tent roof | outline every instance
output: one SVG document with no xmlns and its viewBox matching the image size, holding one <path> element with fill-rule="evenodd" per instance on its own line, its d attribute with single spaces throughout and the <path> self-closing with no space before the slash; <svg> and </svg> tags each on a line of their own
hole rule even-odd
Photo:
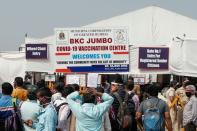
<svg viewBox="0 0 197 131">
<path fill-rule="evenodd" d="M 156 6 L 151 6 L 131 12 L 118 16 L 114 17 L 94 23 L 86 26 L 87 27 L 104 27 L 102 26 L 108 27 L 121 26 L 119 27 L 125 26 L 129 28 L 129 32 L 130 44 L 135 45 L 142 45 L 146 44 L 159 45 L 167 45 L 171 42 L 173 37 L 178 37 L 176 36 L 182 37 L 184 33 L 185 35 L 186 33 L 186 37 L 193 38 L 197 38 L 197 20 L 192 19 L 188 17 L 184 16 L 181 15 Z"/>
</svg>

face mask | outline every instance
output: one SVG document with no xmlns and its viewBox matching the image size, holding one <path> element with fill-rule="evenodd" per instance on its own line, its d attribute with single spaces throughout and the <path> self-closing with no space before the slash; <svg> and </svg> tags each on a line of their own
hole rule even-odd
<svg viewBox="0 0 197 131">
<path fill-rule="evenodd" d="M 186 92 L 186 96 L 190 98 L 192 95 L 192 93 L 190 92 Z"/>
</svg>

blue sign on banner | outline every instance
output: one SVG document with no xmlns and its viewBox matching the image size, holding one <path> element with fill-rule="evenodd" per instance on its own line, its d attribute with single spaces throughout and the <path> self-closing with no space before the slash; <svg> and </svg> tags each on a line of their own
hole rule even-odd
<svg viewBox="0 0 197 131">
<path fill-rule="evenodd" d="M 152 47 L 140 47 L 139 50 L 139 66 L 138 64 L 139 69 L 153 69 L 164 70 L 168 70 L 169 64 L 169 48 Z"/>
<path fill-rule="evenodd" d="M 47 59 L 48 57 L 48 49 L 47 44 L 26 44 L 26 59 Z"/>
</svg>

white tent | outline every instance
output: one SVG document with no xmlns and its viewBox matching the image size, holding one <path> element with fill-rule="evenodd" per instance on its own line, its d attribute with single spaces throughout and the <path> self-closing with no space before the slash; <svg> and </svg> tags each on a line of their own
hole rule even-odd
<svg viewBox="0 0 197 131">
<path fill-rule="evenodd" d="M 125 14 L 104 20 L 85 26 L 86 27 L 128 27 L 129 31 L 130 56 L 130 73 L 135 74 L 146 73 L 157 74 L 170 73 L 170 71 L 142 71 L 138 69 L 138 47 L 143 46 L 149 47 L 150 46 L 155 47 L 168 46 L 172 43 L 172 39 L 177 37 L 181 37 L 185 34 L 189 38 L 197 38 L 197 21 L 187 17 L 178 14 L 155 6 L 152 6 L 145 8 Z M 49 72 L 53 71 L 54 55 L 52 47 L 55 43 L 55 36 L 51 36 L 43 39 L 35 39 L 27 38 L 25 43 L 34 43 L 47 42 L 50 46 L 49 52 L 50 56 L 49 60 L 45 61 L 40 61 L 36 60 L 27 62 L 27 69 L 28 71 L 32 70 L 44 72 L 43 71 Z M 177 68 L 176 70 L 172 68 L 173 73 L 180 72 L 182 71 Z M 173 53 L 170 49 L 170 56 L 173 56 Z M 174 66 L 169 66 L 172 67 Z"/>
<path fill-rule="evenodd" d="M 25 59 L 25 55 L 24 53 L 14 52 L 3 52 L 5 53 L 0 53 L 0 84 L 2 84 L 2 82 L 8 82 L 13 83 L 15 77 L 20 76 L 20 77 L 24 77 L 25 73 L 26 63 Z"/>
<path fill-rule="evenodd" d="M 172 73 L 178 75 L 190 76 L 194 76 L 197 77 L 197 59 L 196 55 L 197 49 L 197 40 L 186 39 L 182 41 L 175 41 L 171 43 L 170 48 L 172 53 L 170 61 L 171 61 L 170 68 Z"/>
</svg>

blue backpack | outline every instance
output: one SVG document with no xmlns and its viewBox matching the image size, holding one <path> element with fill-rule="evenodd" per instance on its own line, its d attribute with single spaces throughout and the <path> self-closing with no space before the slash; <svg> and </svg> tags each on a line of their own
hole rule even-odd
<svg viewBox="0 0 197 131">
<path fill-rule="evenodd" d="M 146 131 L 161 131 L 163 127 L 162 124 L 163 126 L 163 119 L 162 119 L 163 117 L 158 106 L 158 104 L 160 100 L 158 98 L 158 102 L 156 104 L 149 102 L 151 101 L 146 101 L 145 103 L 148 108 L 145 110 L 143 120 L 144 127 Z"/>
</svg>

